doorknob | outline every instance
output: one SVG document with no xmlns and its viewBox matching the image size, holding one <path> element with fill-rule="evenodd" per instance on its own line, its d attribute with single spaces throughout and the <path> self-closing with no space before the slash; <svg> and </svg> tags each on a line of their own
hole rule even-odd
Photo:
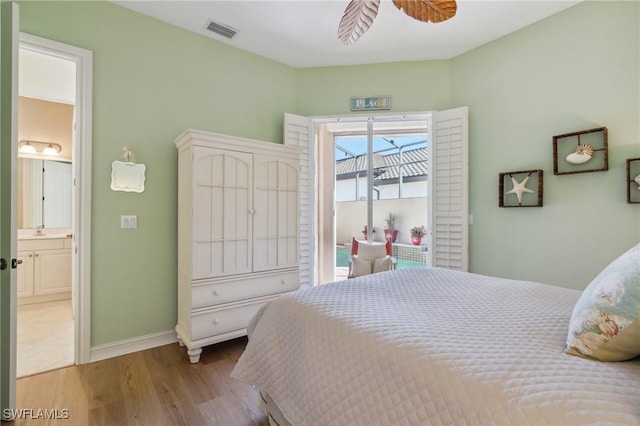
<svg viewBox="0 0 640 426">
<path fill-rule="evenodd" d="M 5 270 L 7 267 L 7 262 L 5 258 L 0 258 L 0 270 Z"/>
<path fill-rule="evenodd" d="M 12 269 L 16 269 L 18 265 L 23 263 L 23 260 L 19 259 L 12 259 L 11 264 Z"/>
</svg>

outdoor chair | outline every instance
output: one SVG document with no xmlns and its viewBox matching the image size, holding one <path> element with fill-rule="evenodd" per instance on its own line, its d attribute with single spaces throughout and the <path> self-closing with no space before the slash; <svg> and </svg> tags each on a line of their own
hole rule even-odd
<svg viewBox="0 0 640 426">
<path fill-rule="evenodd" d="M 369 243 L 356 240 L 354 237 L 352 240 L 351 253 L 348 263 L 348 278 L 352 278 L 364 275 L 392 270 L 395 269 L 397 261 L 392 255 L 392 244 L 389 239 L 384 243 Z"/>
</svg>

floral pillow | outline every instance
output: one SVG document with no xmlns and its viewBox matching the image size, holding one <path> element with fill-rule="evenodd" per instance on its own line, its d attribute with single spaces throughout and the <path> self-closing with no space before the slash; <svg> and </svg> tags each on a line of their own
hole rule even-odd
<svg viewBox="0 0 640 426">
<path fill-rule="evenodd" d="M 640 355 L 640 243 L 612 262 L 596 276 L 583 292 L 572 312 L 565 353 L 605 361 L 621 361 L 628 360 Z"/>
</svg>

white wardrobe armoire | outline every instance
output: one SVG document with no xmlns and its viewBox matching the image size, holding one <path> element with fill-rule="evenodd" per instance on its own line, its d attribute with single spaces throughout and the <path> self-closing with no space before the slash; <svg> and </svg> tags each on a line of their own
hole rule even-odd
<svg viewBox="0 0 640 426">
<path fill-rule="evenodd" d="M 178 154 L 178 321 L 176 328 L 179 344 L 187 347 L 191 363 L 198 363 L 203 346 L 245 335 L 248 322 L 261 306 L 282 294 L 299 288 L 299 150 L 295 147 L 188 129 L 176 139 Z"/>
</svg>

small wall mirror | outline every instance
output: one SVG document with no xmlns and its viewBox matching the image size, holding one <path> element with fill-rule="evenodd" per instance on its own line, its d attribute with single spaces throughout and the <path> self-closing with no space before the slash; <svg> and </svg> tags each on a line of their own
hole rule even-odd
<svg viewBox="0 0 640 426">
<path fill-rule="evenodd" d="M 135 192 L 140 193 L 144 191 L 144 187 L 146 166 L 143 164 L 139 164 L 128 162 L 114 161 L 112 164 L 111 185 L 111 189 L 115 191 Z"/>
<path fill-rule="evenodd" d="M 24 158 L 18 158 L 18 211 L 17 224 L 19 229 L 42 227 L 49 229 L 56 228 L 72 228 L 72 166 L 71 162 Z"/>
</svg>

